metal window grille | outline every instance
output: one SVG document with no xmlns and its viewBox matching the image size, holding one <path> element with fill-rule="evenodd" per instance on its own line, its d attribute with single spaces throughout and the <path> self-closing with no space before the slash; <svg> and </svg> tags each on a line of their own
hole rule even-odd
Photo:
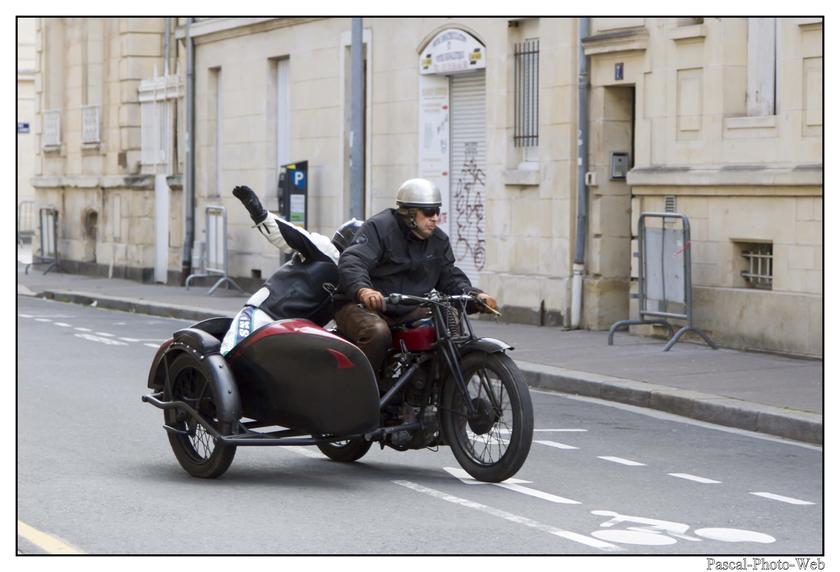
<svg viewBox="0 0 840 572">
<path fill-rule="evenodd" d="M 44 126 L 43 124 L 42 143 L 43 147 L 57 147 L 61 145 L 61 110 L 48 110 L 43 113 Z"/>
<path fill-rule="evenodd" d="M 82 107 L 82 143 L 87 144 L 100 143 L 100 107 L 96 105 Z"/>
<path fill-rule="evenodd" d="M 539 39 L 528 39 L 523 42 L 515 45 L 515 112 L 514 143 L 516 147 L 538 147 L 538 135 L 539 119 L 538 115 L 539 67 Z"/>
<path fill-rule="evenodd" d="M 757 243 L 753 244 L 745 245 L 746 249 L 742 250 L 742 256 L 748 261 L 748 269 L 741 272 L 741 276 L 746 280 L 749 285 L 756 288 L 772 290 L 773 273 L 773 255 L 772 244 L 765 244 Z"/>
<path fill-rule="evenodd" d="M 667 195 L 669 196 L 665 196 L 664 212 L 669 213 L 676 213 L 676 196 L 672 195 Z"/>
</svg>

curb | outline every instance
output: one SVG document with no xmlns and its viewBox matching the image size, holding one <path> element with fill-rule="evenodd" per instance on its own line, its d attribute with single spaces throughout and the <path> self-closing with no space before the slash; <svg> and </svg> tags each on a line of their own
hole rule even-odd
<svg viewBox="0 0 840 572">
<path fill-rule="evenodd" d="M 653 409 L 714 424 L 736 428 L 818 445 L 823 444 L 823 415 L 753 403 L 731 398 L 632 380 L 515 360 L 522 372 L 524 380 L 530 387 L 578 395 Z M 219 316 L 234 317 L 235 313 L 196 307 L 167 304 L 74 291 L 47 290 L 33 295 L 41 298 L 102 308 L 179 319 L 198 321 Z M 19 293 L 29 295 L 29 291 Z"/>
<path fill-rule="evenodd" d="M 658 410 L 714 424 L 752 431 L 819 445 L 823 443 L 823 415 L 753 403 L 721 396 L 631 380 L 526 362 L 516 361 L 527 384 L 532 387 L 590 397 Z"/>
</svg>

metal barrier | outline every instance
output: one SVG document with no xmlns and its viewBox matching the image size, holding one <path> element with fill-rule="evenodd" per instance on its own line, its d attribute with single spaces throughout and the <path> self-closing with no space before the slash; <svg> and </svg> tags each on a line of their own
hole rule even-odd
<svg viewBox="0 0 840 572">
<path fill-rule="evenodd" d="M 690 229 L 688 217 L 684 214 L 647 212 L 641 214 L 638 223 L 639 259 L 639 320 L 624 320 L 614 323 L 609 331 L 608 345 L 612 345 L 614 333 L 620 328 L 635 325 L 659 324 L 668 328 L 670 339 L 662 351 L 667 351 L 688 331 L 696 332 L 713 350 L 718 348 L 708 337 L 693 325 L 691 276 Z M 667 319 L 687 320 L 687 324 L 674 335 L 673 328 Z M 669 220 L 682 220 L 682 228 L 668 228 L 665 222 Z M 660 219 L 661 227 L 654 227 L 646 225 L 647 219 Z M 647 319 L 648 315 L 656 319 Z"/>
<path fill-rule="evenodd" d="M 39 210 L 40 232 L 40 254 L 36 259 L 33 255 L 33 264 L 48 263 L 50 264 L 42 274 L 46 274 L 54 268 L 60 268 L 60 259 L 57 245 L 58 225 L 58 220 L 59 214 L 58 210 L 52 207 L 46 207 Z"/>
<path fill-rule="evenodd" d="M 212 205 L 205 208 L 206 219 L 206 240 L 207 248 L 202 254 L 202 272 L 188 276 L 185 282 L 186 289 L 189 289 L 191 280 L 197 278 L 221 275 L 220 279 L 209 289 L 208 294 L 212 294 L 222 283 L 229 283 L 236 287 L 240 292 L 245 292 L 233 279 L 228 276 L 227 222 L 227 216 L 225 207 Z"/>
</svg>

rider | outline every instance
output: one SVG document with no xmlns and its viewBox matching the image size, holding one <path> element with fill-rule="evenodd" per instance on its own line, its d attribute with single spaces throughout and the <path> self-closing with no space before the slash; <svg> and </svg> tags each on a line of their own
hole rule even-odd
<svg viewBox="0 0 840 572">
<path fill-rule="evenodd" d="M 496 300 L 472 285 L 467 276 L 454 264 L 455 260 L 448 236 L 438 227 L 442 195 L 434 183 L 425 179 L 411 179 L 404 182 L 397 192 L 397 209 L 389 208 L 371 217 L 364 223 L 351 244 L 343 251 L 339 260 L 339 292 L 349 301 L 336 310 L 335 319 L 341 333 L 355 343 L 365 353 L 376 373 L 381 370 L 391 339 L 390 327 L 419 318 L 425 309 L 386 306 L 386 296 L 392 293 L 424 295 L 434 289 L 447 294 L 473 293 L 489 307 L 495 310 Z"/>
<path fill-rule="evenodd" d="M 223 341 L 221 351 L 224 356 L 237 344 L 255 330 L 275 320 L 291 318 L 304 318 L 323 326 L 333 319 L 332 295 L 329 289 L 333 289 L 338 282 L 337 264 L 340 253 L 352 240 L 362 223 L 354 218 L 342 224 L 336 231 L 331 241 L 325 236 L 307 231 L 267 212 L 252 189 L 246 186 L 236 186 L 232 192 L 245 206 L 260 232 L 273 244 L 286 254 L 295 252 L 294 256 L 271 275 L 261 288 L 251 296 L 242 310 L 236 315 Z"/>
</svg>

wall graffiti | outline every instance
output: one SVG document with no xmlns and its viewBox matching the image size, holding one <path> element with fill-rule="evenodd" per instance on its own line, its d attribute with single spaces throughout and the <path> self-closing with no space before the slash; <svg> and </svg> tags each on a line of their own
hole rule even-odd
<svg viewBox="0 0 840 572">
<path fill-rule="evenodd" d="M 484 231 L 484 191 L 486 179 L 485 172 L 479 168 L 476 159 L 479 144 L 475 142 L 469 142 L 465 144 L 465 158 L 457 177 L 454 193 L 454 199 L 455 207 L 454 211 L 455 227 L 454 253 L 457 261 L 472 260 L 477 270 L 483 270 L 486 257 Z"/>
</svg>

